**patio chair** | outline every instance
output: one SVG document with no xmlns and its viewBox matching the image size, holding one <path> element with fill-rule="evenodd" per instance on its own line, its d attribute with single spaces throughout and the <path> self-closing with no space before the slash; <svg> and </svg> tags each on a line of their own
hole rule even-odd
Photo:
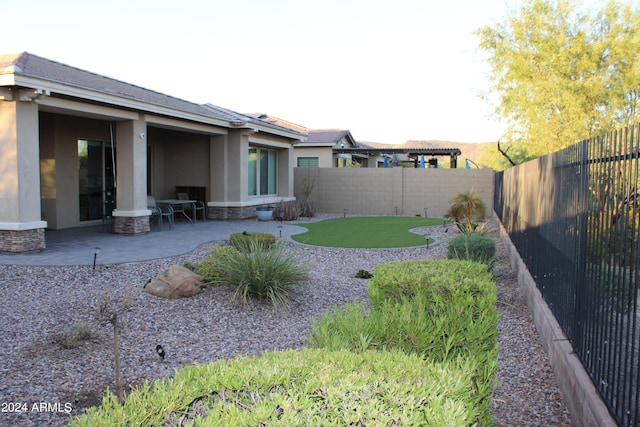
<svg viewBox="0 0 640 427">
<path fill-rule="evenodd" d="M 152 212 L 151 218 L 155 223 L 159 231 L 162 231 L 163 221 L 163 217 L 167 217 L 169 224 L 170 229 L 173 229 L 174 212 L 171 206 L 162 205 L 158 205 L 154 197 L 148 194 L 147 199 L 147 205 L 148 209 Z"/>
<path fill-rule="evenodd" d="M 195 212 L 192 212 L 194 220 L 197 218 L 197 212 L 200 211 L 202 212 L 202 219 L 206 221 L 206 207 L 203 201 L 198 200 L 195 205 L 187 204 L 182 205 L 182 210 L 191 210 L 195 207 Z M 176 194 L 179 200 L 190 200 L 188 193 L 181 192 Z"/>
</svg>

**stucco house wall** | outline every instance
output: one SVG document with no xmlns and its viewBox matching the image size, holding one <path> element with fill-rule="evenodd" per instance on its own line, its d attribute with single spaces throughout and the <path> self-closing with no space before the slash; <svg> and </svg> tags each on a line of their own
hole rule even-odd
<svg viewBox="0 0 640 427">
<path fill-rule="evenodd" d="M 50 229 L 61 229 L 80 225 L 78 187 L 79 178 L 78 169 L 78 149 L 77 140 L 86 139 L 108 142 L 110 138 L 109 122 L 92 119 L 49 113 L 40 113 L 39 117 L 40 131 L 40 171 L 42 218 L 46 220 Z"/>
<path fill-rule="evenodd" d="M 307 137 L 304 133 L 209 104 L 196 104 L 26 53 L 0 56 L 0 251 L 21 252 L 45 248 L 45 229 L 58 229 L 100 223 L 94 212 L 111 211 L 116 233 L 135 234 L 148 232 L 150 211 L 147 206 L 147 193 L 159 199 L 176 197 L 176 186 L 207 187 L 206 201 L 209 218 L 253 217 L 257 205 L 293 200 L 293 145 Z M 115 209 L 101 207 L 98 198 L 106 198 L 112 192 L 92 186 L 90 195 L 80 193 L 81 181 L 78 140 L 94 141 L 92 153 L 102 153 L 104 165 L 104 144 L 113 142 L 116 175 Z M 269 189 L 273 194 L 249 195 L 248 152 L 251 147 L 276 153 L 277 161 L 269 166 L 271 183 L 276 176 L 276 190 Z M 80 207 L 89 197 L 93 204 L 88 208 L 92 215 L 82 214 Z M 90 167 L 99 170 L 98 159 L 87 157 Z M 92 175 L 91 182 L 101 181 Z"/>
<path fill-rule="evenodd" d="M 304 146 L 303 144 L 299 144 L 294 147 L 294 153 L 296 160 L 296 167 L 297 165 L 297 159 L 301 157 L 314 157 L 318 158 L 319 167 L 333 167 L 333 159 L 332 146 L 326 147 Z"/>
</svg>

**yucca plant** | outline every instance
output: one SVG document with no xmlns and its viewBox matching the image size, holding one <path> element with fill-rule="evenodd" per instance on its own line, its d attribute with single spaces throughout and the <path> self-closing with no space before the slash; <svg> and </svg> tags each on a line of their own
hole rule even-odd
<svg viewBox="0 0 640 427">
<path fill-rule="evenodd" d="M 458 194 L 451 202 L 452 203 L 449 210 L 445 215 L 445 217 L 450 218 L 456 225 L 459 230 L 463 233 L 467 233 L 474 232 L 478 227 L 477 221 L 482 221 L 485 217 L 486 209 L 484 204 L 480 198 L 472 191 Z"/>
<path fill-rule="evenodd" d="M 284 254 L 284 247 L 280 245 L 275 245 L 268 248 L 256 241 L 248 241 L 246 248 L 218 252 L 211 262 L 215 267 L 216 274 L 212 279 L 212 284 L 227 284 L 235 288 L 234 298 L 246 305 L 252 298 L 272 301 L 274 307 L 285 307 L 289 305 L 289 292 L 291 287 L 303 283 L 307 278 L 307 273 L 305 269 L 297 264 L 293 258 Z"/>
</svg>

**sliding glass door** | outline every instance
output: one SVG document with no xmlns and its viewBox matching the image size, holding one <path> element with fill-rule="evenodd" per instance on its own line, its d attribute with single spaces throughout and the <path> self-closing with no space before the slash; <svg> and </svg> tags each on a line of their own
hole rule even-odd
<svg viewBox="0 0 640 427">
<path fill-rule="evenodd" d="M 110 217 L 115 206 L 116 193 L 115 180 L 115 148 L 112 144 L 99 141 L 83 140 L 78 141 L 79 200 L 79 211 L 80 221 L 88 221 L 104 219 Z"/>
</svg>

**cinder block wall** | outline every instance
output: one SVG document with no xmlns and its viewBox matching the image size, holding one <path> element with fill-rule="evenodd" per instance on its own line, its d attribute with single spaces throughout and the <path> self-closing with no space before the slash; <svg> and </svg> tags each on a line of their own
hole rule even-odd
<svg viewBox="0 0 640 427">
<path fill-rule="evenodd" d="M 494 190 L 494 172 L 489 169 L 462 169 L 366 168 L 295 168 L 295 195 L 298 200 L 303 198 L 303 181 L 312 182 L 314 187 L 310 197 L 317 202 L 317 212 L 334 213 L 343 213 L 344 209 L 353 214 L 380 215 L 424 215 L 426 207 L 428 217 L 443 217 L 448 210 L 452 199 L 460 193 L 474 191 L 483 201 L 487 209 L 487 217 L 492 213 Z"/>
</svg>

